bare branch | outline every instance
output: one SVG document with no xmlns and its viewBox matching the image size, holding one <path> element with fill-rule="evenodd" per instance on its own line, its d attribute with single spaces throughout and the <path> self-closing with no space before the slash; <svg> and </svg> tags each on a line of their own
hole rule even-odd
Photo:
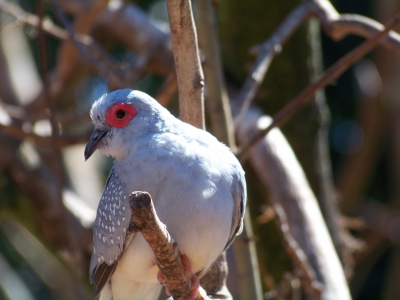
<svg viewBox="0 0 400 300">
<path fill-rule="evenodd" d="M 252 138 L 250 142 L 241 148 L 238 155 L 242 161 L 246 159 L 246 156 L 251 149 L 260 142 L 269 131 L 273 128 L 284 124 L 297 112 L 305 105 L 310 102 L 315 92 L 329 84 L 330 82 L 338 77 L 352 65 L 374 48 L 389 32 L 393 28 L 400 23 L 400 16 L 397 15 L 387 23 L 384 31 L 380 32 L 372 38 L 368 40 L 358 47 L 347 54 L 322 74 L 309 85 L 289 103 L 275 115 L 272 123 L 266 128 L 260 131 Z"/>
<path fill-rule="evenodd" d="M 195 26 L 192 14 L 191 0 L 167 0 L 167 6 L 171 30 L 171 38 L 178 81 L 180 108 L 180 118 L 186 122 L 201 129 L 205 128 L 204 118 L 203 87 L 204 83 L 203 74 L 200 63 Z"/>
</svg>

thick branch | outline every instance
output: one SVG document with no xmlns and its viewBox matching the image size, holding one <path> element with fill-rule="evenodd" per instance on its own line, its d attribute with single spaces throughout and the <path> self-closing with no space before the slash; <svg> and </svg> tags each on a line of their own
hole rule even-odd
<svg viewBox="0 0 400 300">
<path fill-rule="evenodd" d="M 170 235 L 167 230 L 165 225 L 160 221 L 156 213 L 150 194 L 143 192 L 133 192 L 130 196 L 130 206 L 132 215 L 128 229 L 128 233 L 132 233 L 140 231 L 143 236 L 153 251 L 155 255 L 157 266 L 164 276 L 166 281 L 167 286 L 174 299 L 186 300 L 191 291 L 191 278 L 187 275 L 178 251 L 177 244 Z M 197 297 L 198 300 L 205 299 Z"/>
<path fill-rule="evenodd" d="M 275 129 L 257 145 L 250 154 L 250 162 L 262 182 L 267 186 L 271 196 L 270 198 L 279 218 L 279 225 L 285 236 L 285 242 L 286 248 L 292 260 L 295 269 L 311 299 L 315 299 L 319 292 L 317 286 L 323 285 L 321 299 L 351 299 L 342 268 L 322 216 L 316 199 L 307 181 L 303 171 L 288 143 L 279 130 Z M 263 128 L 268 127 L 272 120 L 256 109 L 250 108 L 238 126 L 238 143 L 246 143 L 254 133 Z"/>
<path fill-rule="evenodd" d="M 180 106 L 180 118 L 186 122 L 201 129 L 205 129 L 204 118 L 203 87 L 204 83 L 203 74 L 200 63 L 195 26 L 192 14 L 191 0 L 167 0 L 167 5 L 170 24 L 171 38 L 177 74 Z"/>
</svg>

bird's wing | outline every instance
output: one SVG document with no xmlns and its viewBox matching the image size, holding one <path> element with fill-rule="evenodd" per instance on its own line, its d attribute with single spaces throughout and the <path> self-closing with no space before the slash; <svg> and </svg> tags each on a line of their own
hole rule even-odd
<svg viewBox="0 0 400 300">
<path fill-rule="evenodd" d="M 224 250 L 226 250 L 230 246 L 233 241 L 235 237 L 241 233 L 243 229 L 243 221 L 246 204 L 247 195 L 246 194 L 246 183 L 244 177 L 244 175 L 241 171 L 238 179 L 233 180 L 232 189 L 232 195 L 234 202 L 234 207 L 232 219 L 232 223 L 230 235 L 227 243 Z"/>
<path fill-rule="evenodd" d="M 121 257 L 123 251 L 131 241 L 132 235 L 127 236 L 126 232 L 130 219 L 130 212 L 128 198 L 123 183 L 118 177 L 117 173 L 112 169 L 107 180 L 97 211 L 96 218 L 93 229 L 93 251 L 90 266 L 90 280 L 94 287 L 95 298 L 97 297 L 114 272 Z"/>
</svg>

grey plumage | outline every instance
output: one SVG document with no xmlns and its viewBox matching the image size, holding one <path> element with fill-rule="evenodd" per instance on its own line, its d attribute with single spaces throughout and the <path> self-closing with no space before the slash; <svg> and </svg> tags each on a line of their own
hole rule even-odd
<svg viewBox="0 0 400 300">
<path fill-rule="evenodd" d="M 246 185 L 242 168 L 230 150 L 207 132 L 197 129 L 177 119 L 148 95 L 137 91 L 120 90 L 103 97 L 93 105 L 91 116 L 97 132 L 88 144 L 85 154 L 87 159 L 97 146 L 104 154 L 113 156 L 115 160 L 100 201 L 94 228 L 94 249 L 90 266 L 91 278 L 97 293 L 102 290 L 101 299 L 156 299 L 160 289 L 156 278 L 157 270 L 153 254 L 140 233 L 126 237 L 126 230 L 130 217 L 128 195 L 135 190 L 147 191 L 151 194 L 158 215 L 178 244 L 179 251 L 188 256 L 193 272 L 204 272 L 241 230 L 246 199 Z M 121 128 L 110 125 L 107 114 L 112 106 L 119 103 L 133 105 L 135 109 L 135 116 Z"/>
</svg>

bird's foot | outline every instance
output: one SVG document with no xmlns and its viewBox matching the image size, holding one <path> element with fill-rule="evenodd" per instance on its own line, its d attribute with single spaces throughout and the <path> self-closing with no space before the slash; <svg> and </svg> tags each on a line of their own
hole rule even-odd
<svg viewBox="0 0 400 300">
<path fill-rule="evenodd" d="M 193 273 L 190 264 L 189 260 L 187 256 L 183 254 L 184 255 L 180 255 L 182 262 L 184 266 L 186 275 L 190 277 L 191 283 L 191 287 L 192 289 L 190 294 L 187 299 L 190 300 L 195 300 L 198 295 L 199 295 L 200 289 L 200 281 L 197 275 Z M 165 278 L 161 271 L 158 271 L 157 278 L 157 279 L 161 285 L 165 286 L 167 295 L 171 295 L 170 294 L 168 287 L 167 287 Z"/>
</svg>

